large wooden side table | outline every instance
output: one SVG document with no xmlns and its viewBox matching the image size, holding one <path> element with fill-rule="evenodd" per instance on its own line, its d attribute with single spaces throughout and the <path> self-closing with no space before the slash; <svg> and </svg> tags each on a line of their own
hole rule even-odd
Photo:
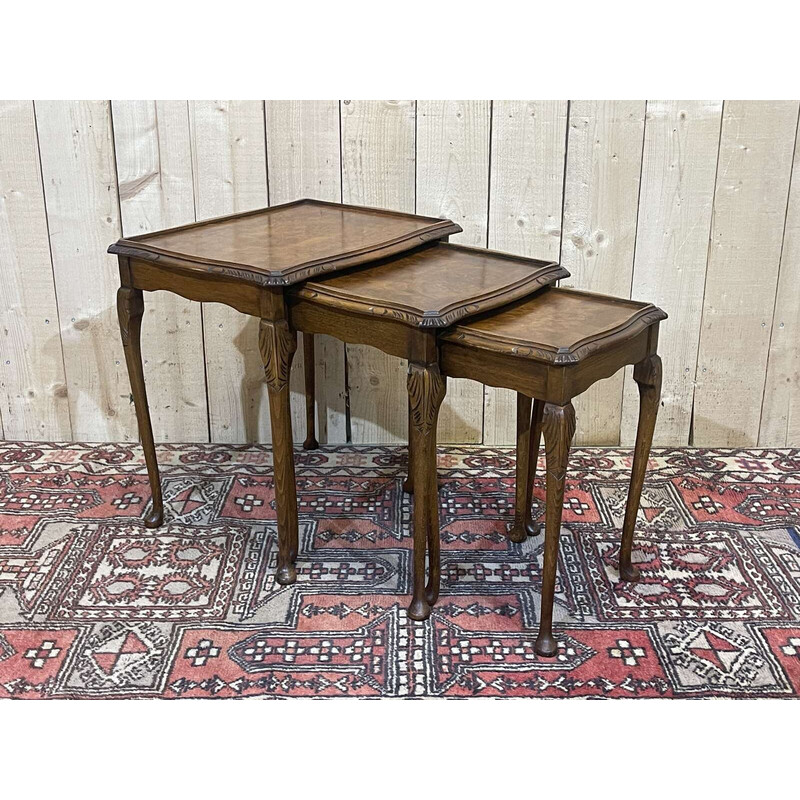
<svg viewBox="0 0 800 800">
<path fill-rule="evenodd" d="M 119 240 L 108 251 L 118 255 L 121 285 L 117 299 L 120 329 L 152 495 L 152 506 L 144 522 L 151 529 L 163 522 L 163 500 L 145 386 L 140 344 L 141 323 L 144 309 L 143 291 L 168 290 L 194 301 L 222 303 L 260 319 L 259 345 L 265 371 L 272 429 L 279 552 L 276 578 L 282 585 L 294 582 L 297 545 L 297 509 L 289 392 L 289 373 L 296 346 L 296 334 L 291 325 L 286 298 L 288 287 L 299 282 L 418 248 L 462 230 L 452 221 L 317 201 L 305 200 Z"/>
<path fill-rule="evenodd" d="M 438 494 L 436 482 L 436 431 L 439 409 L 447 387 L 440 371 L 437 335 L 446 327 L 529 295 L 569 274 L 558 264 L 440 242 L 426 248 L 321 280 L 311 280 L 289 292 L 291 324 L 305 334 L 326 333 L 349 343 L 371 345 L 391 355 L 408 359 L 409 439 L 410 476 L 415 488 L 413 518 L 414 553 L 413 596 L 407 613 L 413 620 L 427 619 L 439 592 L 439 539 Z M 429 576 L 425 584 L 426 549 L 429 554 Z"/>
<path fill-rule="evenodd" d="M 618 570 L 623 580 L 637 580 L 640 574 L 630 559 L 634 530 L 660 398 L 661 362 L 657 352 L 659 322 L 667 315 L 654 305 L 572 290 L 548 288 L 525 300 L 478 319 L 467 321 L 443 333 L 440 339 L 441 366 L 444 373 L 518 391 L 516 517 L 510 538 L 517 543 L 533 532 L 530 508 L 532 487 L 540 436 L 544 435 L 546 459 L 546 523 L 540 623 L 535 649 L 541 656 L 554 656 L 558 645 L 551 632 L 558 550 L 569 449 L 576 423 L 572 399 L 597 381 L 632 363 L 640 395 L 640 409 L 631 478 L 623 526 Z"/>
</svg>

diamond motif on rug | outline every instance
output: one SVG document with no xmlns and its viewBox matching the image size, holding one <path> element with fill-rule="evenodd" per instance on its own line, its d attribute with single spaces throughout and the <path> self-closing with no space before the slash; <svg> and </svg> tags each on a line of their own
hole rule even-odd
<svg viewBox="0 0 800 800">
<path fill-rule="evenodd" d="M 681 690 L 705 689 L 711 687 L 724 691 L 732 692 L 738 689 L 785 690 L 789 688 L 785 678 L 775 666 L 767 649 L 760 646 L 742 623 L 728 623 L 708 622 L 704 623 L 680 622 L 659 627 Z"/>
<path fill-rule="evenodd" d="M 144 691 L 151 693 L 168 662 L 165 657 L 169 643 L 168 631 L 162 626 L 146 622 L 124 623 L 101 624 L 88 638 L 78 659 L 74 670 L 60 691 L 65 694 L 83 691 L 90 695 L 111 691 L 119 695 L 134 694 Z"/>
<path fill-rule="evenodd" d="M 164 482 L 164 495 L 165 513 L 168 522 L 186 524 L 208 524 L 216 518 L 229 482 L 224 479 L 206 479 L 199 481 L 189 478 L 170 478 Z"/>
</svg>

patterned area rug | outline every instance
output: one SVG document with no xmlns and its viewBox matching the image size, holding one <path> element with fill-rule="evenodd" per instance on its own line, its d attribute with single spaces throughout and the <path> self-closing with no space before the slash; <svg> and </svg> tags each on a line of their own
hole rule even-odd
<svg viewBox="0 0 800 800">
<path fill-rule="evenodd" d="M 452 447 L 439 449 L 443 554 L 443 592 L 430 620 L 418 624 L 405 617 L 411 581 L 410 501 L 400 492 L 407 454 L 401 447 L 344 447 L 297 453 L 301 545 L 296 586 L 282 588 L 272 581 L 277 551 L 271 455 L 268 447 L 160 446 L 168 522 L 156 533 L 141 525 L 150 498 L 139 447 L 0 443 L 0 695 L 22 698 L 191 698 L 391 696 L 796 697 L 800 683 L 800 450 L 658 450 L 652 456 L 633 554 L 643 574 L 640 584 L 620 583 L 616 563 L 631 451 L 620 449 L 573 449 L 564 508 L 555 619 L 559 653 L 548 660 L 533 653 L 539 611 L 542 535 L 515 546 L 504 535 L 513 515 L 513 450 L 481 447 Z M 536 507 L 541 521 L 543 487 L 537 478 Z"/>
</svg>

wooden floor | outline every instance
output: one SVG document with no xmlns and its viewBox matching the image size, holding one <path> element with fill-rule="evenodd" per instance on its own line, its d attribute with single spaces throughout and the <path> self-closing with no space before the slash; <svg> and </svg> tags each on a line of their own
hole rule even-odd
<svg viewBox="0 0 800 800">
<path fill-rule="evenodd" d="M 662 326 L 663 402 L 655 438 L 657 445 L 782 446 L 800 445 L 800 182 L 797 101 L 254 101 L 83 102 L 0 102 L 0 432 L 6 439 L 136 441 L 137 433 L 114 311 L 116 264 L 105 248 L 122 234 L 130 235 L 306 196 L 448 217 L 465 229 L 454 241 L 559 261 L 573 274 L 567 285 L 655 302 L 671 316 Z M 143 339 L 156 436 L 161 441 L 269 442 L 270 431 L 254 322 L 225 307 L 161 295 L 148 297 Z M 324 442 L 396 442 L 406 437 L 405 364 L 364 346 L 346 346 L 322 336 L 316 347 L 320 439 Z M 512 442 L 516 406 L 509 392 L 453 379 L 439 420 L 442 442 L 500 444 Z M 635 428 L 636 390 L 630 374 L 620 374 L 596 386 L 576 403 L 579 444 L 631 444 Z M 303 439 L 302 356 L 298 350 L 293 373 L 296 437 Z"/>
</svg>

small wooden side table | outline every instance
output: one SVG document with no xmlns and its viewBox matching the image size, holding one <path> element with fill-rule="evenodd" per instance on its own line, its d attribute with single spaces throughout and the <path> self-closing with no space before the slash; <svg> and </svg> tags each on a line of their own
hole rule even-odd
<svg viewBox="0 0 800 800">
<path fill-rule="evenodd" d="M 437 243 L 421 250 L 319 281 L 314 279 L 292 290 L 289 299 L 291 324 L 305 334 L 326 333 L 349 343 L 370 345 L 409 361 L 407 385 L 409 400 L 409 449 L 410 473 L 415 491 L 413 519 L 414 549 L 413 597 L 407 612 L 415 620 L 427 619 L 439 593 L 439 527 L 436 476 L 436 429 L 439 409 L 447 388 L 439 367 L 438 333 L 445 327 L 527 296 L 569 274 L 557 264 L 453 244 Z M 430 555 L 427 587 L 425 583 L 426 548 Z M 295 541 L 290 551 L 298 552 Z"/>
<path fill-rule="evenodd" d="M 576 425 L 572 399 L 600 379 L 608 377 L 627 364 L 632 364 L 640 395 L 640 409 L 631 479 L 623 526 L 619 568 L 623 580 L 638 580 L 638 570 L 630 561 L 633 535 L 660 398 L 661 362 L 657 352 L 659 323 L 667 314 L 651 304 L 566 289 L 548 288 L 525 300 L 457 326 L 441 334 L 440 345 L 442 370 L 449 376 L 473 379 L 518 391 L 516 517 L 510 538 L 517 543 L 533 532 L 530 516 L 531 492 L 540 436 L 543 432 L 546 455 L 546 516 L 541 615 L 535 650 L 542 656 L 554 656 L 558 645 L 551 632 L 556 570 L 569 447 Z"/>
<path fill-rule="evenodd" d="M 157 527 L 163 522 L 163 501 L 144 380 L 140 343 L 141 322 L 144 309 L 143 291 L 167 290 L 196 301 L 225 303 L 243 313 L 260 318 L 259 345 L 265 369 L 272 429 L 279 549 L 277 579 L 281 584 L 295 581 L 294 563 L 297 553 L 297 509 L 289 392 L 289 373 L 296 346 L 296 334 L 290 322 L 286 298 L 287 288 L 298 282 L 417 248 L 461 231 L 452 221 L 319 201 L 304 200 L 119 240 L 108 251 L 118 255 L 121 285 L 117 298 L 120 329 L 152 495 L 152 507 L 144 522 L 148 527 Z"/>
</svg>

